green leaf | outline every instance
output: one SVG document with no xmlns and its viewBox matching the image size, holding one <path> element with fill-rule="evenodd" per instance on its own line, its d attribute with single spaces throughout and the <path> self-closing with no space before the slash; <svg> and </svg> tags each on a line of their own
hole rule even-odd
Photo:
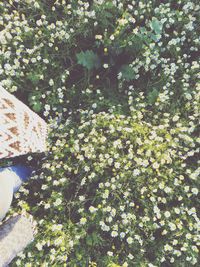
<svg viewBox="0 0 200 267">
<path fill-rule="evenodd" d="M 37 84 L 40 79 L 40 75 L 35 73 L 29 73 L 27 76 L 27 77 L 35 86 Z"/>
<path fill-rule="evenodd" d="M 147 96 L 148 103 L 152 105 L 155 103 L 159 94 L 159 91 L 158 90 L 154 88 Z"/>
<path fill-rule="evenodd" d="M 42 108 L 42 104 L 39 102 L 37 102 L 33 104 L 33 110 L 36 112 L 40 112 Z"/>
<path fill-rule="evenodd" d="M 105 11 L 104 12 L 105 17 L 109 18 L 113 18 L 113 14 L 109 12 Z"/>
<path fill-rule="evenodd" d="M 152 40 L 156 42 L 160 40 L 161 39 L 161 35 L 157 34 L 150 33 L 149 35 Z"/>
<path fill-rule="evenodd" d="M 123 65 L 120 70 L 121 74 L 122 72 L 122 77 L 127 81 L 133 80 L 135 77 L 135 73 L 132 67 L 128 65 Z"/>
<path fill-rule="evenodd" d="M 77 54 L 76 55 L 78 63 L 78 64 L 82 65 L 82 66 L 87 68 L 89 70 L 96 68 L 96 69 L 100 67 L 100 59 L 98 55 L 92 51 L 90 50 L 86 50 L 88 51 L 83 51 Z"/>
<path fill-rule="evenodd" d="M 87 245 L 92 246 L 93 244 L 93 240 L 91 236 L 88 236 L 87 235 L 86 240 Z"/>
<path fill-rule="evenodd" d="M 153 18 L 151 22 L 150 21 L 150 26 L 152 30 L 157 34 L 155 35 L 160 35 L 162 32 L 163 24 L 158 20 L 156 19 L 158 18 Z"/>
</svg>

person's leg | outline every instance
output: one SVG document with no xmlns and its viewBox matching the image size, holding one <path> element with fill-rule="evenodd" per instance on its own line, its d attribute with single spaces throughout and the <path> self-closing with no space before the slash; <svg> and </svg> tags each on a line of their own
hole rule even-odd
<svg viewBox="0 0 200 267">
<path fill-rule="evenodd" d="M 14 181 L 10 176 L 10 171 L 6 170 L 0 172 L 0 221 L 4 218 L 9 209 L 12 202 L 13 197 L 13 193 Z"/>
<path fill-rule="evenodd" d="M 13 173 L 16 175 L 12 177 L 15 178 L 14 187 L 14 192 L 18 191 L 18 190 L 23 182 L 26 182 L 30 177 L 33 171 L 34 170 L 30 167 L 23 165 L 18 165 L 20 164 L 16 165 L 9 167 L 9 168 L 12 172 Z"/>
<path fill-rule="evenodd" d="M 28 167 L 21 165 L 15 165 L 17 166 L 13 166 L 5 168 L 0 168 L 0 221 L 3 219 L 9 209 L 12 202 L 13 194 L 15 192 L 18 190 L 23 182 L 27 181 L 30 176 L 31 176 L 32 170 L 30 167 Z"/>
</svg>

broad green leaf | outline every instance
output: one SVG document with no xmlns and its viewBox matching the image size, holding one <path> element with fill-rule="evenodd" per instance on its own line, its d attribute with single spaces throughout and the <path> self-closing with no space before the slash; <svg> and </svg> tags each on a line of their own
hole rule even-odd
<svg viewBox="0 0 200 267">
<path fill-rule="evenodd" d="M 33 84 L 37 84 L 40 79 L 40 75 L 38 74 L 33 73 L 29 73 L 27 76 L 27 77 Z"/>
<path fill-rule="evenodd" d="M 132 67 L 128 65 L 123 65 L 120 70 L 121 74 L 122 72 L 122 77 L 127 81 L 133 80 L 135 77 L 135 73 Z"/>
<path fill-rule="evenodd" d="M 88 51 L 83 51 L 77 54 L 76 55 L 78 63 L 78 64 L 82 65 L 82 66 L 87 68 L 89 70 L 96 68 L 96 69 L 100 67 L 100 59 L 98 55 L 92 51 L 90 50 L 86 50 Z"/>
<path fill-rule="evenodd" d="M 39 102 L 37 102 L 33 104 L 33 110 L 36 112 L 40 112 L 42 107 L 42 104 Z"/>
<path fill-rule="evenodd" d="M 150 35 L 149 35 L 152 40 L 156 41 L 156 42 L 160 40 L 161 36 L 160 34 L 156 34 L 150 33 Z"/>
<path fill-rule="evenodd" d="M 87 236 L 86 239 L 86 241 L 87 245 L 92 246 L 93 242 L 93 240 L 91 236 Z"/>
<path fill-rule="evenodd" d="M 159 94 L 158 90 L 154 88 L 147 96 L 148 103 L 152 105 L 153 104 L 155 103 Z"/>
<path fill-rule="evenodd" d="M 150 26 L 153 31 L 158 35 L 160 35 L 162 32 L 163 25 L 157 18 L 153 18 L 151 22 L 150 21 Z"/>
</svg>

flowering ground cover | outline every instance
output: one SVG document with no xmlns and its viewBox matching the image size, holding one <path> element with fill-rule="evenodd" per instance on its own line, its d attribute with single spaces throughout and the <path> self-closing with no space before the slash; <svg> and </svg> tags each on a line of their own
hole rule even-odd
<svg viewBox="0 0 200 267">
<path fill-rule="evenodd" d="M 37 234 L 34 242 L 14 260 L 11 266 L 29 266 L 110 267 L 187 267 L 200 265 L 199 177 L 200 171 L 199 163 L 200 139 L 199 133 L 200 103 L 200 65 L 199 60 L 200 38 L 200 5 L 198 0 L 139 1 L 97 0 L 92 1 L 42 0 L 10 0 L 0 2 L 0 81 L 3 86 L 22 100 L 49 123 L 49 151 L 42 159 L 38 159 L 38 170 L 29 183 L 22 187 L 16 195 L 12 209 L 8 216 L 16 212 L 28 211 L 37 223 Z M 29 156 L 27 160 L 35 159 L 34 155 Z"/>
</svg>

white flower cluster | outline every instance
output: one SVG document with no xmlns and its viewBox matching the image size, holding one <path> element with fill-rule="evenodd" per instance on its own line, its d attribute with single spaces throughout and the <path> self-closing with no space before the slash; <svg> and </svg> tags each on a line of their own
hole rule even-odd
<svg viewBox="0 0 200 267">
<path fill-rule="evenodd" d="M 18 94 L 37 112 L 44 116 L 50 125 L 49 147 L 50 153 L 43 163 L 43 168 L 32 180 L 15 195 L 17 200 L 12 211 L 28 210 L 38 222 L 38 233 L 34 244 L 18 257 L 13 264 L 20 266 L 91 266 L 128 267 L 146 266 L 150 267 L 167 266 L 198 266 L 200 262 L 198 251 L 200 245 L 199 230 L 199 179 L 200 171 L 198 158 L 200 151 L 199 125 L 200 109 L 199 57 L 200 41 L 199 36 L 200 6 L 196 0 L 160 1 L 124 1 L 116 0 L 74 1 L 10 0 L 0 2 L 0 70 L 1 84 L 11 92 Z M 77 60 L 79 54 L 79 65 Z"/>
</svg>

